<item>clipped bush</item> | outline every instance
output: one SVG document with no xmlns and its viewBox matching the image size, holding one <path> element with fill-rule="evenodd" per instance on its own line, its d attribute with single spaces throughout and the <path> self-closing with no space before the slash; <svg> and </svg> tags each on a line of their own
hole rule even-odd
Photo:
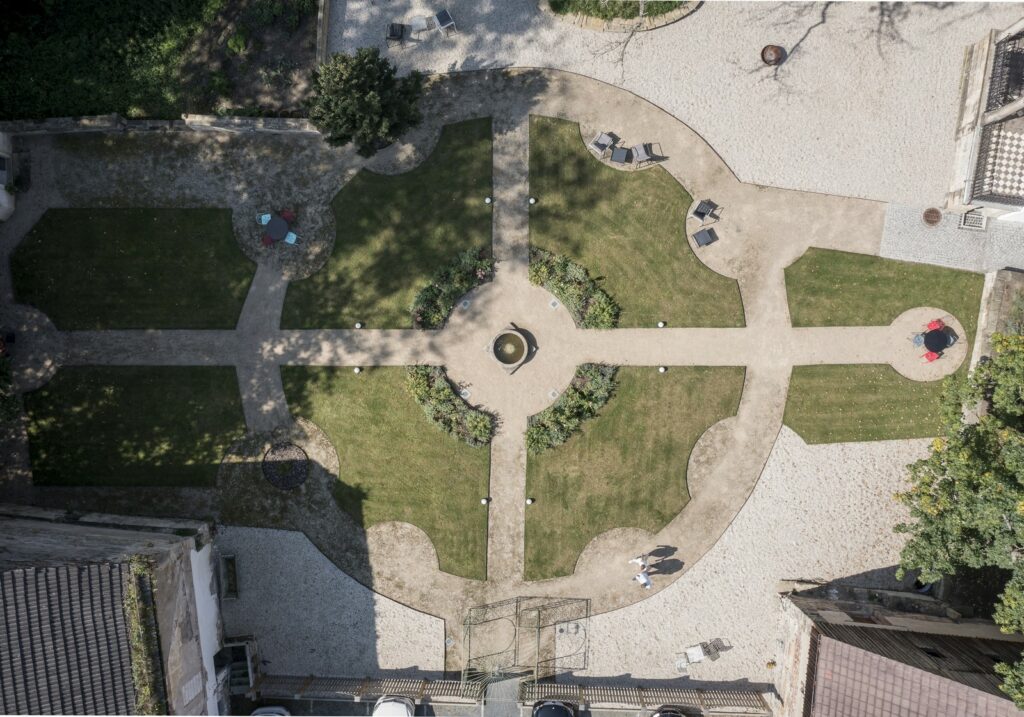
<svg viewBox="0 0 1024 717">
<path fill-rule="evenodd" d="M 434 366 L 410 366 L 407 370 L 407 384 L 410 391 L 429 419 L 446 432 L 472 446 L 483 446 L 490 442 L 494 432 L 495 420 L 491 414 L 471 408 L 455 391 L 442 368 Z"/>
<path fill-rule="evenodd" d="M 540 413 L 530 417 L 526 436 L 528 452 L 536 454 L 566 442 L 582 425 L 584 421 L 597 415 L 599 409 L 605 405 L 614 392 L 617 367 L 601 364 L 585 364 L 578 367 L 569 387 L 554 404 Z"/>
<path fill-rule="evenodd" d="M 541 249 L 531 247 L 529 273 L 530 281 L 554 294 L 571 313 L 577 325 L 583 328 L 595 328 L 599 329 L 614 328 L 617 324 L 620 312 L 620 308 L 606 291 L 600 288 L 584 267 L 561 255 L 556 255 Z"/>
<path fill-rule="evenodd" d="M 493 277 L 494 261 L 487 250 L 471 250 L 460 253 L 452 264 L 435 273 L 429 284 L 416 295 L 411 308 L 413 327 L 420 329 L 434 329 L 442 327 L 451 313 L 458 299 L 473 289 L 489 280 Z"/>
</svg>

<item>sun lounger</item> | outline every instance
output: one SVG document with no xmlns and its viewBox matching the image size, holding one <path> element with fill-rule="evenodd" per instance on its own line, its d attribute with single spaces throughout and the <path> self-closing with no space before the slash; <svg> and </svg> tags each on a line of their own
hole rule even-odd
<svg viewBox="0 0 1024 717">
<path fill-rule="evenodd" d="M 606 133 L 600 133 L 589 143 L 588 147 L 600 157 L 604 157 L 611 149 L 615 141 Z"/>
<path fill-rule="evenodd" d="M 642 144 L 635 145 L 632 149 L 633 161 L 639 166 L 653 161 L 652 157 L 647 150 L 646 145 Z"/>
</svg>

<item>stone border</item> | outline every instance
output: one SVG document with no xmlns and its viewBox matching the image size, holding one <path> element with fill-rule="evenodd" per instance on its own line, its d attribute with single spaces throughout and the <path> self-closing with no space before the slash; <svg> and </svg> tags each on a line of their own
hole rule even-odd
<svg viewBox="0 0 1024 717">
<path fill-rule="evenodd" d="M 40 120 L 13 120 L 0 122 L 0 131 L 12 135 L 68 134 L 98 132 L 159 132 L 212 130 L 236 133 L 245 132 L 259 132 L 279 134 L 320 134 L 309 120 L 302 118 L 224 116 L 212 115 L 183 114 L 181 120 L 139 119 L 127 119 L 116 112 L 106 115 L 48 118 Z"/>
<path fill-rule="evenodd" d="M 607 20 L 577 13 L 569 14 L 559 14 L 551 10 L 548 0 L 536 0 L 539 11 L 557 19 L 588 30 L 603 32 L 623 32 L 636 31 L 640 32 L 652 30 L 672 24 L 686 17 L 694 12 L 703 4 L 703 0 L 683 0 L 678 9 L 654 16 L 641 18 L 639 22 L 635 19 L 615 18 Z"/>
</svg>

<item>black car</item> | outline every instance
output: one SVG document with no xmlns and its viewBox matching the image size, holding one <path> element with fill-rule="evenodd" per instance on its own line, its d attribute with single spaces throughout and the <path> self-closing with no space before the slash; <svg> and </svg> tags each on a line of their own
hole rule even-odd
<svg viewBox="0 0 1024 717">
<path fill-rule="evenodd" d="M 659 708 L 651 717 L 685 717 L 685 714 L 681 708 L 669 705 L 666 705 Z"/>
<path fill-rule="evenodd" d="M 532 717 L 577 717 L 578 712 L 577 707 L 573 704 L 561 701 L 547 700 L 535 702 L 532 712 Z"/>
</svg>

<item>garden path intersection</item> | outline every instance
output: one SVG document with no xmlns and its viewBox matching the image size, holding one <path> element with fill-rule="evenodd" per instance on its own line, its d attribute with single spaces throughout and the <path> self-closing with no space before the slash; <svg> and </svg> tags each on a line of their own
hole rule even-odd
<svg viewBox="0 0 1024 717">
<path fill-rule="evenodd" d="M 493 117 L 493 232 L 494 278 L 465 297 L 442 330 L 330 329 L 280 330 L 287 282 L 306 271 L 246 246 L 259 264 L 235 330 L 57 331 L 39 312 L 14 306 L 7 257 L 46 208 L 66 203 L 59 193 L 29 195 L 18 211 L 27 218 L 0 226 L 2 313 L 25 337 L 15 368 L 19 389 L 42 385 L 60 365 L 230 365 L 236 368 L 248 429 L 258 434 L 292 426 L 279 368 L 288 365 L 368 367 L 420 364 L 443 365 L 453 381 L 469 390 L 468 402 L 499 417 L 491 452 L 488 520 L 487 580 L 481 583 L 442 572 L 427 535 L 406 525 L 376 524 L 361 535 L 350 520 L 328 530 L 314 522 L 298 526 L 341 568 L 348 564 L 344 541 L 365 542 L 370 565 L 359 579 L 372 580 L 373 590 L 444 619 L 453 638 L 468 606 L 526 594 L 591 598 L 594 612 L 604 612 L 647 598 L 686 572 L 716 543 L 753 490 L 781 427 L 792 367 L 827 364 L 888 364 L 908 379 L 930 382 L 953 372 L 965 361 L 968 341 L 960 341 L 937 363 L 925 363 L 907 338 L 934 317 L 948 315 L 944 307 L 918 307 L 901 314 L 888 326 L 797 328 L 791 325 L 783 270 L 812 246 L 870 254 L 879 253 L 885 206 L 875 202 L 742 184 L 711 148 L 683 123 L 628 92 L 568 72 L 528 71 L 466 73 L 433 81 L 425 99 L 424 124 L 400 142 L 367 161 L 349 150 L 322 150 L 323 177 L 307 186 L 308 205 L 328 214 L 326 186 L 333 192 L 361 167 L 398 174 L 428 157 L 444 124 L 482 116 Z M 694 252 L 708 267 L 738 282 L 746 318 L 743 328 L 640 328 L 597 330 L 577 328 L 569 312 L 546 291 L 529 283 L 529 116 L 559 117 L 580 123 L 584 137 L 612 127 L 628 141 L 658 140 L 669 157 L 660 164 L 685 187 L 723 206 L 718 243 Z M 736 415 L 714 425 L 699 439 L 689 459 L 687 482 L 691 498 L 684 511 L 657 533 L 622 527 L 599 535 L 583 550 L 573 575 L 531 584 L 523 579 L 528 417 L 548 406 L 569 384 L 578 365 L 590 362 L 630 366 L 744 366 L 743 392 Z M 631 581 L 628 559 L 659 544 L 675 546 L 685 569 L 673 575 L 655 575 L 652 591 L 639 591 Z M 538 350 L 511 376 L 489 354 L 491 338 L 511 322 L 529 332 Z M 237 234 L 260 200 L 254 188 L 229 187 L 207 203 L 232 203 Z M 459 639 L 447 654 L 450 667 L 462 664 Z M 949 323 L 963 337 L 962 317 L 950 317 Z M 332 219 L 322 221 L 323 230 L 333 232 Z M 92 199 L 102 203 L 102 187 Z"/>
</svg>

